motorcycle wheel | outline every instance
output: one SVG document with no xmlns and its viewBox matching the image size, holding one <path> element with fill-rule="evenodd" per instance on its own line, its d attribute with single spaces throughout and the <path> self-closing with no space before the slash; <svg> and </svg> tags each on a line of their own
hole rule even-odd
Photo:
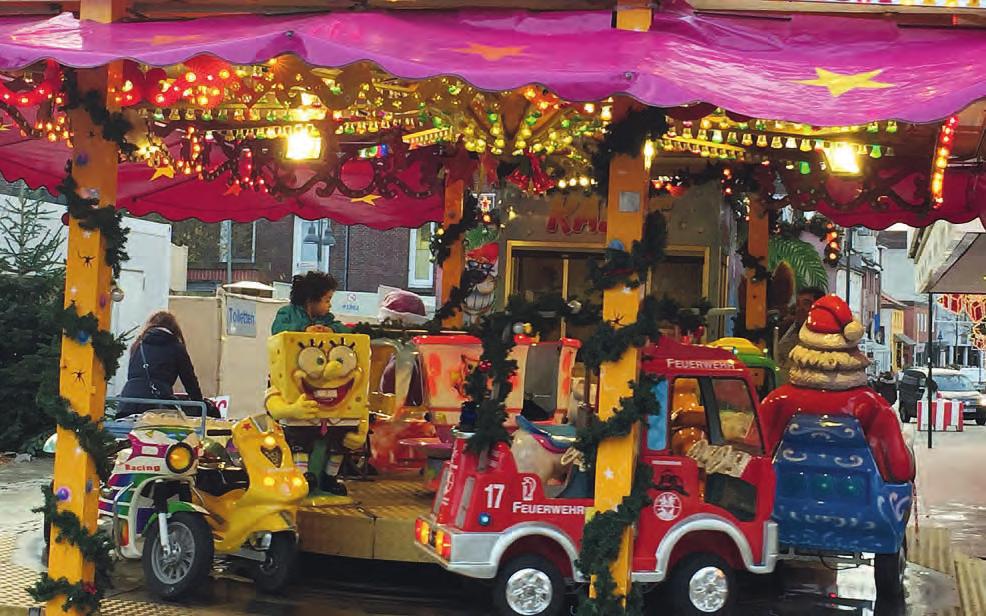
<svg viewBox="0 0 986 616">
<path fill-rule="evenodd" d="M 272 535 L 270 547 L 265 551 L 265 562 L 253 562 L 251 566 L 251 575 L 260 591 L 268 593 L 276 593 L 283 589 L 290 579 L 297 556 L 297 544 L 294 534 L 289 532 L 282 532 Z"/>
<path fill-rule="evenodd" d="M 154 520 L 149 526 L 145 538 L 142 559 L 145 581 L 150 591 L 164 599 L 174 599 L 179 598 L 193 591 L 208 575 L 213 565 L 214 545 L 211 531 L 201 515 L 187 512 L 179 512 L 170 515 L 167 523 L 171 554 L 166 556 L 161 545 L 158 522 Z"/>
</svg>

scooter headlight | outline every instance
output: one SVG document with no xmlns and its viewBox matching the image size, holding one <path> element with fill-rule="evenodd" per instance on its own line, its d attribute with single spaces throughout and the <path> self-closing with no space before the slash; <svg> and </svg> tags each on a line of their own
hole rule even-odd
<svg viewBox="0 0 986 616">
<path fill-rule="evenodd" d="M 283 461 L 283 453 L 276 439 L 271 435 L 267 435 L 263 440 L 261 450 L 264 455 L 275 467 L 280 468 Z"/>
<path fill-rule="evenodd" d="M 182 474 L 188 471 L 195 461 L 195 452 L 187 443 L 177 443 L 169 448 L 166 454 L 166 463 L 169 470 L 176 474 Z"/>
</svg>

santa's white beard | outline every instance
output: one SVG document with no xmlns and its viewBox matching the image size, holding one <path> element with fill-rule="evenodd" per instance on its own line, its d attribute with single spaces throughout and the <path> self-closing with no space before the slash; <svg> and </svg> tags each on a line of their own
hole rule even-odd
<svg viewBox="0 0 986 616">
<path fill-rule="evenodd" d="M 866 385 L 868 380 L 865 370 L 870 361 L 857 350 L 826 351 L 815 349 L 800 344 L 791 351 L 790 358 L 794 364 L 789 373 L 789 381 L 794 385 L 814 389 L 843 390 Z"/>
</svg>

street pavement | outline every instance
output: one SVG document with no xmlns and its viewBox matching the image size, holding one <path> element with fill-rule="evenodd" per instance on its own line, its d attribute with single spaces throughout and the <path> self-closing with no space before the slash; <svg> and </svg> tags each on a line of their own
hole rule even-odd
<svg viewBox="0 0 986 616">
<path fill-rule="evenodd" d="M 936 432 L 932 434 L 933 447 L 928 449 L 926 432 L 917 432 L 915 422 L 904 425 L 905 435 L 911 440 L 917 462 L 916 501 L 916 521 L 919 532 L 922 525 L 946 526 L 951 532 L 954 545 L 970 556 L 986 559 L 986 426 L 978 426 L 969 421 L 964 424 L 964 432 Z"/>
</svg>

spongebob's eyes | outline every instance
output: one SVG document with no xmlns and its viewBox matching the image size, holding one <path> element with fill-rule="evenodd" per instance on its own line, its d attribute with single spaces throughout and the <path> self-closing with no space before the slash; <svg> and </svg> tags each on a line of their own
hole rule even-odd
<svg viewBox="0 0 986 616">
<path fill-rule="evenodd" d="M 297 362 L 300 369 L 310 375 L 318 375 L 322 372 L 327 360 L 323 351 L 315 347 L 309 347 L 304 349 L 299 353 Z"/>
<path fill-rule="evenodd" d="M 351 348 L 346 346 L 338 346 L 331 349 L 329 353 L 329 359 L 340 363 L 343 373 L 347 373 L 356 369 L 357 365 L 357 359 L 355 351 Z"/>
</svg>

